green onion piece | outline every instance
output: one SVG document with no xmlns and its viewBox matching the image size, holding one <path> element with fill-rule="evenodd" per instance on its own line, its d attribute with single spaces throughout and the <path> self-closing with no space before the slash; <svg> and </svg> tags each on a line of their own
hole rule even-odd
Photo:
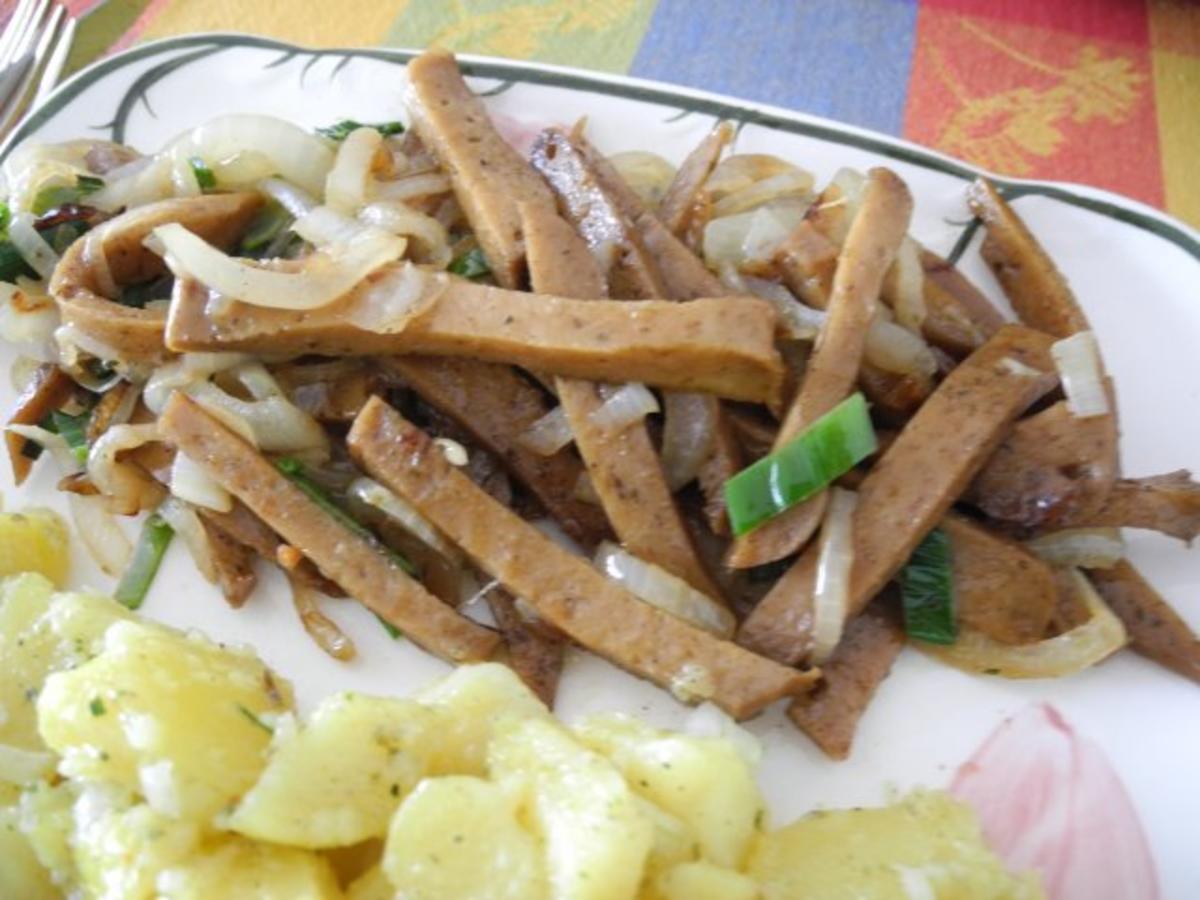
<svg viewBox="0 0 1200 900">
<path fill-rule="evenodd" d="M 245 257 L 258 258 L 276 257 L 282 254 L 283 247 L 290 235 L 288 231 L 294 219 L 282 205 L 273 199 L 268 199 L 256 214 L 241 241 L 237 255 Z"/>
<path fill-rule="evenodd" d="M 16 279 L 21 276 L 37 278 L 37 273 L 26 262 L 8 238 L 8 228 L 11 221 L 11 211 L 7 203 L 0 203 L 0 280 L 11 283 L 15 283 Z"/>
<path fill-rule="evenodd" d="M 348 118 L 330 126 L 316 128 L 317 133 L 331 140 L 338 142 L 345 140 L 348 135 L 357 129 L 365 127 L 375 129 L 384 137 L 402 134 L 405 130 L 403 123 L 396 121 L 372 124 L 362 123 Z"/>
<path fill-rule="evenodd" d="M 56 410 L 50 414 L 51 430 L 62 436 L 76 458 L 82 464 L 86 463 L 89 450 L 87 438 L 87 429 L 93 411 L 89 409 L 78 414 L 73 415 Z"/>
<path fill-rule="evenodd" d="M 175 533 L 170 525 L 158 514 L 152 514 L 145 520 L 131 563 L 122 576 L 114 592 L 114 598 L 123 605 L 132 610 L 140 608 L 159 568 L 164 555 Z"/>
<path fill-rule="evenodd" d="M 905 629 L 909 636 L 927 642 L 939 644 L 953 644 L 957 636 L 953 599 L 953 578 L 950 540 L 942 529 L 934 529 L 924 539 L 914 552 L 901 574 L 901 582 Z"/>
<path fill-rule="evenodd" d="M 31 207 L 32 212 L 39 216 L 51 210 L 70 204 L 79 204 L 82 199 L 104 187 L 104 181 L 98 177 L 86 175 L 78 175 L 74 185 L 55 185 L 44 188 L 36 194 Z"/>
<path fill-rule="evenodd" d="M 480 248 L 475 248 L 452 260 L 448 267 L 449 271 L 462 277 L 474 280 L 491 274 L 491 270 L 485 256 Z"/>
<path fill-rule="evenodd" d="M 743 470 L 725 483 L 725 496 L 732 529 L 736 535 L 741 535 L 817 493 L 878 449 L 865 398 L 857 392 L 814 422 L 786 445 Z"/>
<path fill-rule="evenodd" d="M 199 186 L 203 192 L 208 193 L 216 188 L 216 177 L 212 169 L 206 165 L 204 161 L 199 157 L 192 157 L 188 159 L 188 163 L 194 175 Z"/>
<path fill-rule="evenodd" d="M 393 640 L 398 640 L 403 636 L 401 631 L 377 613 L 373 613 L 385 630 Z"/>
<path fill-rule="evenodd" d="M 168 273 L 149 281 L 137 284 L 122 286 L 117 301 L 120 305 L 128 307 L 142 309 L 149 303 L 156 300 L 166 300 L 170 299 L 174 282 L 174 276 Z"/>
<path fill-rule="evenodd" d="M 415 575 L 417 570 L 410 561 L 384 544 L 365 526 L 336 504 L 320 486 L 308 476 L 302 463 L 292 457 L 282 457 L 276 461 L 276 467 L 283 474 L 323 511 L 352 533 L 368 541 L 408 574 Z"/>
</svg>

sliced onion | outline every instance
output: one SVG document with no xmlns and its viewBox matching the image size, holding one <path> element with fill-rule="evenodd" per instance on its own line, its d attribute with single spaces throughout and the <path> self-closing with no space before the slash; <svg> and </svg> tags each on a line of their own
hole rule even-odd
<svg viewBox="0 0 1200 900">
<path fill-rule="evenodd" d="M 175 497 L 169 497 L 158 507 L 157 512 L 172 528 L 183 541 L 193 559 L 197 569 L 208 582 L 213 583 L 217 582 L 217 572 L 208 535 L 195 509 Z"/>
<path fill-rule="evenodd" d="M 778 325 L 781 336 L 790 340 L 813 340 L 819 332 L 827 317 L 825 312 L 810 307 L 800 301 L 784 286 L 774 281 L 743 274 L 729 264 L 719 267 L 720 278 L 726 286 L 739 293 L 757 296 L 770 302 L 777 312 L 779 320 Z"/>
<path fill-rule="evenodd" d="M 294 607 L 306 632 L 322 650 L 332 657 L 341 661 L 348 661 L 356 657 L 356 648 L 351 639 L 329 618 L 320 610 L 315 591 L 308 585 L 298 580 L 288 573 L 288 579 L 291 589 Z"/>
<path fill-rule="evenodd" d="M 176 156 L 171 159 L 171 179 L 174 196 L 183 198 L 201 196 L 203 190 L 193 165 L 191 157 Z"/>
<path fill-rule="evenodd" d="M 59 324 L 59 314 L 53 299 L 41 292 L 32 290 L 28 281 L 19 286 L 0 281 L 0 339 L 8 343 L 27 345 L 25 349 L 48 361 L 54 332 Z"/>
<path fill-rule="evenodd" d="M 420 254 L 415 258 L 419 262 L 443 269 L 448 266 L 452 258 L 447 231 L 443 225 L 434 218 L 411 208 L 400 201 L 371 203 L 360 210 L 358 215 L 359 221 L 392 234 L 412 239 Z"/>
<path fill-rule="evenodd" d="M 1110 410 L 1097 341 L 1092 331 L 1083 331 L 1052 344 L 1051 353 L 1060 376 L 1068 409 L 1078 419 L 1108 414 Z"/>
<path fill-rule="evenodd" d="M 573 436 L 564 409 L 560 406 L 554 408 L 534 422 L 516 438 L 517 443 L 525 449 L 540 456 L 551 456 L 573 441 Z"/>
<path fill-rule="evenodd" d="M 89 204 L 109 212 L 126 208 L 130 209 L 171 196 L 174 188 L 172 178 L 174 167 L 171 159 L 164 157 L 143 157 L 107 174 L 105 186 L 88 198 Z"/>
<path fill-rule="evenodd" d="M 444 458 L 450 465 L 461 468 L 467 466 L 471 460 L 466 448 L 459 442 L 447 437 L 438 437 L 433 440 L 434 445 L 441 451 Z"/>
<path fill-rule="evenodd" d="M 730 638 L 736 627 L 736 620 L 730 610 L 719 602 L 698 591 L 674 575 L 631 554 L 610 542 L 603 542 L 597 549 L 594 565 L 610 579 L 620 584 L 635 597 L 669 614 L 722 638 Z"/>
<path fill-rule="evenodd" d="M 682 731 L 695 737 L 721 739 L 730 743 L 738 754 L 753 769 L 758 767 L 764 752 L 762 743 L 753 733 L 742 727 L 730 716 L 711 702 L 705 702 L 692 709 L 683 722 Z"/>
<path fill-rule="evenodd" d="M 916 334 L 920 334 L 927 312 L 924 297 L 924 269 L 920 261 L 920 246 L 910 237 L 906 236 L 899 247 L 896 257 L 885 278 L 883 293 L 890 301 L 898 323 Z"/>
<path fill-rule="evenodd" d="M 646 151 L 636 150 L 614 154 L 607 159 L 647 207 L 652 209 L 656 208 L 670 186 L 675 176 L 676 170 L 672 164 L 657 154 Z"/>
<path fill-rule="evenodd" d="M 9 371 L 10 385 L 14 394 L 19 395 L 23 393 L 36 376 L 44 361 L 30 356 L 18 355 L 13 358 Z"/>
<path fill-rule="evenodd" d="M 847 229 L 858 211 L 867 179 L 863 173 L 850 168 L 842 168 L 836 172 L 831 181 L 831 185 L 838 189 L 845 201 L 847 212 L 845 222 Z M 840 245 L 844 240 L 844 233 L 838 241 Z"/>
<path fill-rule="evenodd" d="M 259 189 L 277 201 L 289 214 L 298 219 L 306 215 L 318 205 L 316 200 L 308 192 L 280 178 L 273 177 L 262 180 L 258 185 Z"/>
<path fill-rule="evenodd" d="M 143 399 L 147 407 L 156 415 L 161 414 L 172 393 L 193 383 L 206 380 L 215 373 L 242 365 L 253 360 L 249 355 L 237 353 L 187 353 L 166 364 L 155 369 L 143 390 Z"/>
<path fill-rule="evenodd" d="M 1026 542 L 1027 547 L 1046 562 L 1056 566 L 1077 566 L 1081 568 L 1110 568 L 1124 557 L 1124 544 L 1119 528 L 1088 528 L 1066 529 L 1039 536 Z"/>
<path fill-rule="evenodd" d="M 715 202 L 712 212 L 714 217 L 722 217 L 755 209 L 769 202 L 785 197 L 810 199 L 814 181 L 811 174 L 798 168 L 760 180 L 728 194 Z"/>
<path fill-rule="evenodd" d="M 452 564 L 461 565 L 465 562 L 462 552 L 450 542 L 410 504 L 382 485 L 369 478 L 361 477 L 352 482 L 347 491 L 348 495 L 374 508 L 379 510 Z"/>
<path fill-rule="evenodd" d="M 705 394 L 666 392 L 664 396 L 664 418 L 661 459 L 667 482 L 672 492 L 677 491 L 694 480 L 712 453 L 716 438 L 717 418 L 717 405 L 714 398 Z"/>
<path fill-rule="evenodd" d="M 247 151 L 258 152 L 272 161 L 274 172 L 314 195 L 319 195 L 324 187 L 326 177 L 334 162 L 334 154 L 326 142 L 291 122 L 265 115 L 233 114 L 212 119 L 176 138 L 163 152 L 172 158 L 186 160 L 196 156 L 206 160 L 226 159 Z"/>
<path fill-rule="evenodd" d="M 242 190 L 254 187 L 263 180 L 272 176 L 277 171 L 273 161 L 263 153 L 253 150 L 247 150 L 211 163 L 211 169 L 217 183 L 222 188 L 230 190 Z"/>
<path fill-rule="evenodd" d="M 578 477 L 572 493 L 573 498 L 582 502 L 597 506 L 601 505 L 601 500 L 597 492 L 593 481 L 590 475 L 587 471 L 581 471 Z"/>
<path fill-rule="evenodd" d="M 22 259 L 44 279 L 49 279 L 52 275 L 60 257 L 41 236 L 34 227 L 35 216 L 28 212 L 18 212 L 12 216 L 9 226 L 9 238 Z"/>
<path fill-rule="evenodd" d="M 766 154 L 732 154 L 717 164 L 703 186 L 716 204 L 729 195 L 746 189 L 756 183 L 781 175 L 799 171 L 795 165 L 779 157 Z"/>
<path fill-rule="evenodd" d="M 781 243 L 787 238 L 804 217 L 805 210 L 803 206 L 780 204 L 761 207 L 754 212 L 743 243 L 744 261 L 748 263 L 767 263 L 772 259 Z"/>
<path fill-rule="evenodd" d="M 631 382 L 612 389 L 610 386 L 602 386 L 601 391 L 608 394 L 603 403 L 589 414 L 589 419 L 596 427 L 607 430 L 620 431 L 642 420 L 648 415 L 659 411 L 659 404 L 654 394 L 641 383 Z"/>
<path fill-rule="evenodd" d="M 1127 634 L 1121 622 L 1104 603 L 1086 577 L 1077 570 L 1071 570 L 1072 582 L 1090 616 L 1083 624 L 1052 638 L 1028 645 L 1003 644 L 978 631 L 960 625 L 960 633 L 954 644 L 942 646 L 920 642 L 921 649 L 956 667 L 969 671 L 1013 678 L 1049 678 L 1070 675 L 1096 664 L 1125 645 Z"/>
<path fill-rule="evenodd" d="M 82 468 L 71 449 L 62 436 L 38 426 L 31 425 L 9 424 L 5 430 L 35 444 L 51 455 L 62 475 L 77 474 Z"/>
<path fill-rule="evenodd" d="M 233 510 L 233 496 L 189 457 L 181 451 L 176 451 L 170 475 L 170 490 L 172 495 L 193 505 L 224 513 Z"/>
<path fill-rule="evenodd" d="M 259 400 L 247 401 L 234 397 L 207 380 L 191 384 L 185 389 L 188 394 L 233 430 L 265 452 L 302 453 L 325 459 L 329 454 L 329 443 L 327 435 L 318 423 L 283 396 L 272 396 Z"/>
<path fill-rule="evenodd" d="M 841 640 L 848 610 L 850 575 L 854 557 L 853 544 L 853 515 L 858 499 L 857 494 L 837 487 L 830 488 L 828 507 L 822 524 L 815 585 L 811 659 L 817 666 L 827 661 Z"/>
<path fill-rule="evenodd" d="M 377 201 L 386 201 L 407 202 L 422 198 L 448 193 L 452 186 L 448 176 L 438 172 L 426 172 L 389 181 L 376 181 L 372 186 L 370 198 Z"/>
<path fill-rule="evenodd" d="M 127 568 L 133 553 L 132 545 L 108 509 L 105 498 L 99 495 L 86 496 L 68 491 L 67 496 L 68 508 L 77 532 L 89 554 L 103 572 L 112 577 L 117 577 Z"/>
<path fill-rule="evenodd" d="M 125 425 L 110 426 L 91 446 L 87 460 L 87 474 L 96 488 L 116 505 L 116 512 L 130 515 L 150 507 L 157 501 L 159 494 L 157 483 L 151 482 L 137 467 L 117 461 L 118 454 L 161 439 L 157 424 Z"/>
<path fill-rule="evenodd" d="M 864 348 L 864 358 L 880 369 L 896 374 L 930 378 L 937 372 L 937 360 L 932 351 L 922 338 L 905 328 L 881 317 L 876 317 L 868 328 Z"/>
<path fill-rule="evenodd" d="M 431 309 L 449 282 L 443 277 L 435 277 L 410 262 L 387 269 L 356 290 L 354 305 L 346 312 L 346 321 L 372 332 L 382 334 L 400 333 L 414 319 Z"/>
<path fill-rule="evenodd" d="M 338 244 L 309 255 L 299 265 L 299 271 L 275 271 L 226 255 L 177 223 L 156 227 L 153 233 L 162 243 L 167 264 L 176 276 L 191 276 L 224 296 L 261 307 L 297 310 L 307 310 L 326 306 L 345 294 L 374 271 L 400 257 L 404 251 L 404 240 L 375 229 L 347 244 Z"/>
<path fill-rule="evenodd" d="M 744 258 L 743 245 L 755 214 L 751 212 L 710 220 L 705 226 L 701 243 L 703 257 L 710 267 L 719 271 L 724 266 L 739 268 Z"/>
<path fill-rule="evenodd" d="M 351 132 L 339 145 L 333 165 L 325 179 L 325 203 L 331 208 L 347 215 L 353 215 L 366 201 L 374 161 L 383 143 L 382 137 L 378 131 L 369 127 L 360 127 Z"/>
<path fill-rule="evenodd" d="M 120 290 L 111 272 L 104 246 L 104 231 L 93 231 L 84 237 L 81 258 L 81 264 L 89 270 L 97 286 L 97 293 L 106 298 L 114 300 L 120 297 Z"/>
</svg>

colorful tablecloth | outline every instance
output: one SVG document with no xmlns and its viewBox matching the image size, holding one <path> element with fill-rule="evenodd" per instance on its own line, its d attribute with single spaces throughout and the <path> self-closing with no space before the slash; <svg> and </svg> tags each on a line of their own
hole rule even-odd
<svg viewBox="0 0 1200 900">
<path fill-rule="evenodd" d="M 1189 0 L 66 0 L 82 20 L 72 68 L 139 41 L 203 30 L 248 31 L 308 45 L 421 47 L 436 44 L 459 50 L 637 75 L 773 103 L 904 136 L 1005 174 L 1086 182 L 1135 197 L 1200 226 L 1200 3 Z"/>
</svg>

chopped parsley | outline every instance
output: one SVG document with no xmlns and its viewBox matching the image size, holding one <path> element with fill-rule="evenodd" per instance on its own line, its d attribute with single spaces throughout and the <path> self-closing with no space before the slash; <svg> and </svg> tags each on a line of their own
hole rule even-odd
<svg viewBox="0 0 1200 900">
<path fill-rule="evenodd" d="M 340 121 L 333 125 L 317 128 L 317 133 L 333 141 L 338 142 L 344 141 L 349 134 L 360 128 L 373 128 L 385 137 L 402 134 L 406 131 L 402 122 L 396 121 L 377 123 L 361 123 L 355 120 L 346 119 Z"/>
<path fill-rule="evenodd" d="M 448 270 L 452 273 L 468 279 L 475 280 L 491 274 L 491 269 L 482 250 L 477 247 L 454 258 L 448 266 Z"/>
</svg>

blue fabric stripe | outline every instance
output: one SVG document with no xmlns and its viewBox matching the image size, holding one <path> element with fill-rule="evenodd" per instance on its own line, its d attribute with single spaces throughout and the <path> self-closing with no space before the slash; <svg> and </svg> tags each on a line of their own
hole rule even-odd
<svg viewBox="0 0 1200 900">
<path fill-rule="evenodd" d="M 917 16 L 917 0 L 660 0 L 630 71 L 633 75 L 710 90 L 824 116 L 894 134 L 901 133 Z"/>
</svg>

